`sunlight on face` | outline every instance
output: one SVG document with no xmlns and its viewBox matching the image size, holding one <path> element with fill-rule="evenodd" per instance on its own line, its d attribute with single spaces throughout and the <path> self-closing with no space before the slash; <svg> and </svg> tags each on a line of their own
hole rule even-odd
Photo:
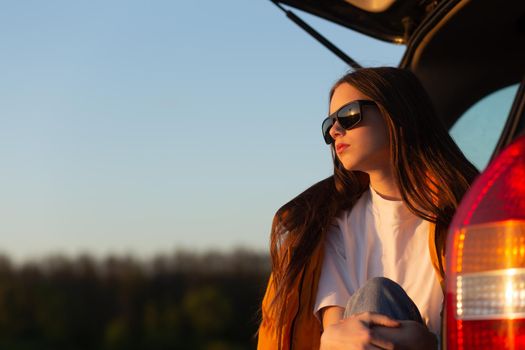
<svg viewBox="0 0 525 350">
<path fill-rule="evenodd" d="M 389 139 L 387 127 L 385 121 L 378 108 L 374 106 L 363 106 L 363 114 L 361 122 L 350 130 L 345 130 L 336 122 L 330 131 L 330 134 L 335 141 L 336 154 L 346 170 L 356 170 L 371 173 L 369 172 L 388 169 L 390 166 Z M 336 88 L 330 102 L 330 114 L 336 112 L 339 108 L 352 101 L 357 100 L 371 100 L 371 99 L 349 84 L 345 82 Z M 347 148 L 339 148 L 346 144 Z"/>
</svg>

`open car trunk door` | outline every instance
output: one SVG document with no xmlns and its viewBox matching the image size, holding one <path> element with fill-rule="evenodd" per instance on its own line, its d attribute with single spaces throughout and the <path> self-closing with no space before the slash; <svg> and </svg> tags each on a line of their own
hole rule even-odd
<svg viewBox="0 0 525 350">
<path fill-rule="evenodd" d="M 294 7 L 364 34 L 384 41 L 402 44 L 407 42 L 413 30 L 434 7 L 437 1 L 397 0 L 284 0 L 276 2 Z"/>
<path fill-rule="evenodd" d="M 437 112 L 449 129 L 465 111 L 477 101 L 493 91 L 525 80 L 525 1 L 511 1 L 502 3 L 495 0 L 296 0 L 272 0 L 273 2 L 288 5 L 328 20 L 374 38 L 393 43 L 405 44 L 407 48 L 399 66 L 413 71 L 420 80 L 429 94 Z M 513 139 L 519 131 L 519 128 L 503 137 L 499 147 Z M 509 123 L 519 124 L 518 119 Z M 510 118 L 518 118 L 511 113 Z"/>
</svg>

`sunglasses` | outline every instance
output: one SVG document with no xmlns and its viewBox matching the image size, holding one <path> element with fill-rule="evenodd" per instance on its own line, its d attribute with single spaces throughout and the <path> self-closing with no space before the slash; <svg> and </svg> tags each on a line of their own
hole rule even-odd
<svg viewBox="0 0 525 350">
<path fill-rule="evenodd" d="M 330 136 L 330 131 L 336 121 L 346 130 L 348 130 L 356 126 L 362 119 L 362 106 L 367 105 L 376 105 L 375 101 L 367 100 L 355 100 L 343 106 L 327 118 L 322 122 L 322 133 L 326 144 L 330 144 L 334 142 L 334 139 Z"/>
</svg>

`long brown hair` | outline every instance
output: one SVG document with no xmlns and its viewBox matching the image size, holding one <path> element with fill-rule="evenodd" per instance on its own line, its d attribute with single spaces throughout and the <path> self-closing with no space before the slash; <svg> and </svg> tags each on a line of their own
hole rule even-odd
<svg viewBox="0 0 525 350">
<path fill-rule="evenodd" d="M 450 136 L 435 112 L 430 99 L 418 79 L 409 70 L 387 67 L 363 68 L 346 74 L 335 83 L 330 92 L 330 99 L 338 86 L 344 83 L 349 84 L 376 102 L 387 124 L 390 140 L 390 156 L 398 186 L 404 202 L 415 215 L 436 224 L 436 242 L 442 241 L 459 202 L 478 172 L 466 158 Z M 306 266 L 314 250 L 322 241 L 328 227 L 342 210 L 349 209 L 368 187 L 370 178 L 365 173 L 346 170 L 336 156 L 332 145 L 334 174 L 312 186 L 277 210 L 272 226 L 270 249 L 275 296 L 271 304 L 272 314 L 277 316 L 274 322 L 278 330 L 282 329 L 287 306 L 285 300 L 301 270 Z M 444 253 L 444 247 L 437 247 L 439 253 Z"/>
</svg>

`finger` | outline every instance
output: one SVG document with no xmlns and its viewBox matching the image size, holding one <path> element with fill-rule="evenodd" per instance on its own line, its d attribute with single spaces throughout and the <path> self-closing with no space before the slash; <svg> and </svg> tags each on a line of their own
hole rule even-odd
<svg viewBox="0 0 525 350">
<path fill-rule="evenodd" d="M 376 313 L 365 313 L 360 315 L 363 317 L 358 317 L 362 320 L 366 321 L 370 325 L 375 325 L 389 327 L 398 327 L 402 324 L 400 322 L 389 317 L 388 316 Z"/>
</svg>

